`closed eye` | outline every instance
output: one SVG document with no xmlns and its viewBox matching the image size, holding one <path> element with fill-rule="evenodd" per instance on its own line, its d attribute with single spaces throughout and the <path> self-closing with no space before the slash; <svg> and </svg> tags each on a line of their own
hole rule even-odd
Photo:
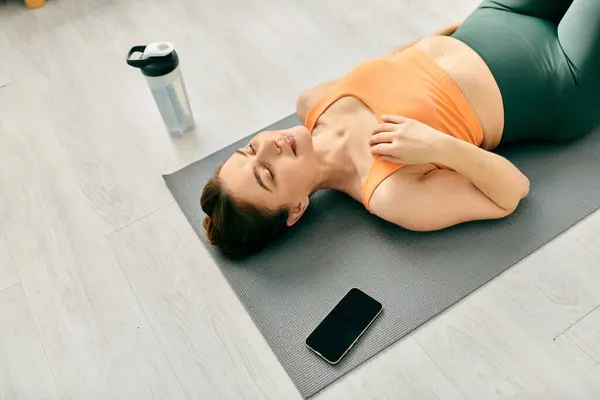
<svg viewBox="0 0 600 400">
<path fill-rule="evenodd" d="M 274 183 L 275 181 L 275 175 L 271 167 L 267 165 L 265 167 L 266 169 L 269 173 Z"/>
<path fill-rule="evenodd" d="M 252 144 L 247 145 L 249 146 L 251 153 L 251 154 L 256 155 L 256 152 Z"/>
</svg>

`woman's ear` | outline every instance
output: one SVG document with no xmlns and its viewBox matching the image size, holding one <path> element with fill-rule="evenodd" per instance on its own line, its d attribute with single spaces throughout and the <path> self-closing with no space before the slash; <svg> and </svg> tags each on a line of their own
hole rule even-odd
<svg viewBox="0 0 600 400">
<path fill-rule="evenodd" d="M 307 208 L 309 204 L 309 200 L 308 197 L 306 197 L 294 207 L 294 208 L 290 210 L 289 215 L 287 221 L 287 226 L 291 226 L 295 224 L 300 218 L 303 214 Z"/>
</svg>

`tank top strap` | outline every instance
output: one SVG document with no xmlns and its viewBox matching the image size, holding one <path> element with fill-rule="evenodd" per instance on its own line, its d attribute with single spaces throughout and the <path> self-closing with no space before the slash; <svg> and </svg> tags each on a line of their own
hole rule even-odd
<svg viewBox="0 0 600 400">
<path fill-rule="evenodd" d="M 367 210 L 371 211 L 369 206 L 372 195 L 380 184 L 391 175 L 403 167 L 405 164 L 395 163 L 383 160 L 379 156 L 375 156 L 362 187 L 361 198 L 362 203 Z"/>
<path fill-rule="evenodd" d="M 337 85 L 333 85 L 325 90 L 325 91 L 315 102 L 310 109 L 306 116 L 306 118 L 303 122 L 306 128 L 311 132 L 316 125 L 318 120 L 325 111 L 334 103 L 338 100 L 351 94 L 341 88 Z"/>
</svg>

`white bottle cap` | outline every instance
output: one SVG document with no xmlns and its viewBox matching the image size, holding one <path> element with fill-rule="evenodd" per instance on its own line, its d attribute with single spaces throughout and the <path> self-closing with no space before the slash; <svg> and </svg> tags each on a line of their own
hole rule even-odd
<svg viewBox="0 0 600 400">
<path fill-rule="evenodd" d="M 160 57 L 168 55 L 173 52 L 174 48 L 173 44 L 169 42 L 158 42 L 147 45 L 140 59 L 146 59 L 152 57 Z"/>
<path fill-rule="evenodd" d="M 134 46 L 130 49 L 126 59 L 127 64 L 136 68 L 140 68 L 143 74 L 148 77 L 154 77 L 166 75 L 176 69 L 179 64 L 179 59 L 172 43 L 168 42 L 157 42 L 146 46 L 142 45 Z"/>
</svg>

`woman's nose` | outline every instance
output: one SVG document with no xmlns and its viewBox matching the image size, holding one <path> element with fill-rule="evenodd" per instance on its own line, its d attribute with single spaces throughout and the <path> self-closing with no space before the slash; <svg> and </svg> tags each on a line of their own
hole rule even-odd
<svg viewBox="0 0 600 400">
<path fill-rule="evenodd" d="M 276 156 L 281 154 L 281 147 L 275 138 L 270 138 L 265 140 L 260 147 L 258 154 L 262 157 L 267 157 L 265 158 Z"/>
</svg>

